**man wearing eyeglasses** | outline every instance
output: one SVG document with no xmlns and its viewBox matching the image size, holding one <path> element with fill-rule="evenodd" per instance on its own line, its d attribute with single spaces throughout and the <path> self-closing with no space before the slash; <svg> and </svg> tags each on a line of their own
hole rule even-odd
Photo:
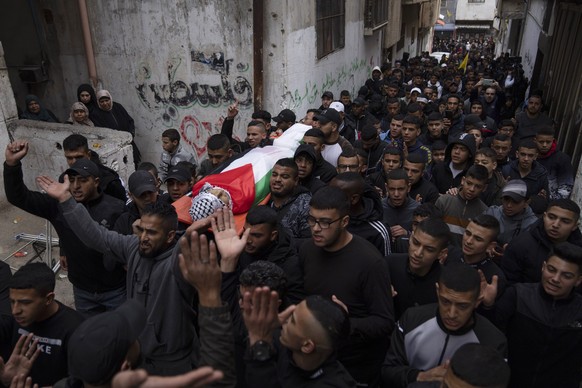
<svg viewBox="0 0 582 388">
<path fill-rule="evenodd" d="M 350 204 L 346 195 L 340 188 L 327 186 L 317 191 L 311 199 L 307 221 L 313 237 L 301 246 L 299 256 L 304 275 L 304 286 L 307 294 L 317 294 L 334 299 L 338 303 L 342 304 L 348 312 L 352 329 L 348 341 L 339 349 L 338 359 L 359 383 L 373 386 L 378 380 L 382 357 L 386 353 L 391 333 L 394 327 L 394 310 L 387 264 L 384 258 L 372 244 L 362 238 L 348 232 Z"/>
</svg>

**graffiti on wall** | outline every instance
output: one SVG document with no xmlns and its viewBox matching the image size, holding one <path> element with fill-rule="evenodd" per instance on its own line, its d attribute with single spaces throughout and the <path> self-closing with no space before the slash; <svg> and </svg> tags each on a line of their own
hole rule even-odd
<svg viewBox="0 0 582 388">
<path fill-rule="evenodd" d="M 198 160 L 206 153 L 206 139 L 214 133 L 218 133 L 222 122 L 222 118 L 213 124 L 194 115 L 194 108 L 199 112 L 203 109 L 226 107 L 238 99 L 240 108 L 252 107 L 253 101 L 253 92 L 252 85 L 245 74 L 251 66 L 242 62 L 233 67 L 234 59 L 225 59 L 223 52 L 215 51 L 207 54 L 199 50 L 192 50 L 190 59 L 194 67 L 202 65 L 206 70 L 204 80 L 216 78 L 216 83 L 204 83 L 195 81 L 196 71 L 192 70 L 194 82 L 180 79 L 177 74 L 182 64 L 182 58 L 173 58 L 167 62 L 167 82 L 156 83 L 149 81 L 152 79 L 151 68 L 147 63 L 140 64 L 136 77 L 137 82 L 136 89 L 138 98 L 148 111 L 159 113 L 164 127 L 178 129 L 185 143 L 189 145 L 197 154 Z M 217 112 L 206 110 L 206 117 L 210 117 Z"/>
<path fill-rule="evenodd" d="M 364 70 L 369 73 L 372 67 L 372 57 L 369 62 L 365 59 L 354 59 L 351 63 L 342 65 L 333 72 L 329 72 L 319 81 L 307 81 L 303 87 L 287 92 L 284 98 L 284 105 L 293 110 L 300 107 L 304 104 L 309 105 L 318 105 L 322 93 L 327 90 L 335 91 L 339 93 L 340 89 L 350 89 L 347 85 L 351 84 L 351 88 L 350 92 L 354 94 L 355 85 L 354 76 L 358 73 Z"/>
</svg>

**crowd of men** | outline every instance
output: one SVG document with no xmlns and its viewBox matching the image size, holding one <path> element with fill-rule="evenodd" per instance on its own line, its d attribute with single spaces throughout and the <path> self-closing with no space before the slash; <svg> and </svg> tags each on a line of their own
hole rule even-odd
<svg viewBox="0 0 582 388">
<path fill-rule="evenodd" d="M 555 137 L 559 126 L 545 114 L 541 90 L 519 100 L 519 63 L 505 55 L 493 60 L 483 44 L 468 46 L 439 62 L 425 55 L 373 68 L 370 77 L 354 96 L 348 91 L 323 91 L 320 106 L 298 113 L 285 108 L 274 117 L 267 111 L 254 111 L 243 141 L 232 136 L 239 108 L 236 102 L 229 107 L 220 133 L 207 139 L 208 157 L 198 165 L 182 148 L 177 130 L 163 131 L 160 164 L 142 162 L 124 186 L 114 171 L 102 165 L 82 135 L 70 135 L 62 144 L 69 168 L 59 177 L 37 177 L 42 193 L 24 185 L 22 163 L 31 146 L 24 140 L 9 144 L 5 152 L 4 177 L 6 195 L 11 204 L 51 222 L 60 237 L 61 263 L 74 287 L 75 310 L 57 302 L 54 273 L 42 263 L 27 264 L 13 274 L 1 266 L 4 288 L 0 294 L 0 352 L 5 362 L 0 378 L 3 385 L 36 383 L 61 387 L 94 386 L 171 386 L 290 387 L 580 387 L 582 366 L 582 236 L 578 227 L 581 209 L 570 197 L 575 177 L 569 156 L 560 151 Z M 247 211 L 243 232 L 237 229 L 231 209 L 225 207 L 191 223 L 179 222 L 173 203 L 188 195 L 196 181 L 223 170 L 230 162 L 253 149 L 269 145 L 297 122 L 309 126 L 292 158 L 279 159 L 269 173 L 269 200 Z"/>
</svg>

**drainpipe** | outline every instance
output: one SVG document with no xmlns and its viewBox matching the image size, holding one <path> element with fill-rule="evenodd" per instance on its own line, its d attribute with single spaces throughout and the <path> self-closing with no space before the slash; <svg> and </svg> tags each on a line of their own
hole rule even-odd
<svg viewBox="0 0 582 388">
<path fill-rule="evenodd" d="M 253 0 L 253 82 L 254 86 L 253 91 L 254 107 L 255 111 L 262 109 L 263 85 L 263 33 L 264 7 L 263 0 Z"/>
<path fill-rule="evenodd" d="M 81 21 L 82 27 L 83 38 L 89 76 L 93 87 L 96 88 L 98 83 L 96 65 L 89 23 L 86 0 L 79 0 L 78 2 Z"/>
</svg>

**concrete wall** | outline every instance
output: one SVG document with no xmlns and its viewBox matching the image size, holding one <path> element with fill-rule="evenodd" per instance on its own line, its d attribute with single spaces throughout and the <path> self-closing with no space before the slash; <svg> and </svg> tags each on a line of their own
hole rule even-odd
<svg viewBox="0 0 582 388">
<path fill-rule="evenodd" d="M 204 157 L 207 137 L 219 131 L 228 106 L 238 98 L 240 113 L 235 123 L 235 135 L 243 139 L 253 108 L 253 1 L 198 0 L 194 1 L 147 0 L 136 2 L 115 0 L 87 2 L 99 83 L 98 87 L 109 90 L 115 100 L 124 106 L 136 122 L 136 142 L 143 154 L 143 160 L 157 163 L 161 149 L 160 134 L 167 128 L 179 129 L 184 146 L 200 159 Z M 275 115 L 283 108 L 290 107 L 300 119 L 307 108 L 320 105 L 321 92 L 329 89 L 338 95 L 343 88 L 355 93 L 368 77 L 373 66 L 380 65 L 382 32 L 378 31 L 371 37 L 363 36 L 363 12 L 364 0 L 346 1 L 346 29 L 345 48 L 320 59 L 316 57 L 315 4 L 314 0 L 265 0 L 264 33 L 264 79 L 263 108 Z M 89 82 L 79 17 L 78 3 L 74 1 L 39 1 L 30 3 L 35 5 L 43 43 L 36 43 L 31 10 L 21 4 L 17 7 L 8 2 L 0 3 L 0 14 L 27 21 L 22 28 L 31 44 L 20 47 L 19 30 L 10 30 L 8 21 L 0 26 L 0 36 L 10 40 L 12 53 L 19 59 L 30 57 L 30 63 L 38 63 L 39 46 L 45 45 L 49 64 L 49 81 L 37 86 L 41 99 L 62 119 L 66 118 L 71 103 L 75 101 L 77 85 Z M 25 94 L 31 88 L 21 83 L 13 72 L 12 77 L 20 94 Z"/>
<path fill-rule="evenodd" d="M 29 141 L 29 153 L 22 161 L 25 184 L 32 190 L 38 190 L 34 179 L 41 174 L 56 178 L 68 168 L 62 146 L 63 139 L 74 133 L 80 134 L 87 137 L 90 148 L 99 154 L 102 163 L 119 173 L 122 180 L 126 183 L 129 176 L 134 170 L 131 142 L 131 137 L 130 133 L 101 128 L 69 125 L 27 120 L 12 120 L 8 126 L 9 133 L 15 140 Z"/>
<path fill-rule="evenodd" d="M 527 10 L 525 14 L 525 18 L 522 36 L 520 44 L 520 50 L 519 54 L 522 58 L 522 63 L 525 74 L 531 76 L 534 68 L 538 49 L 538 44 L 542 25 L 546 9 L 547 2 L 544 0 L 533 0 L 527 3 Z"/>
<path fill-rule="evenodd" d="M 488 21 L 492 21 L 495 15 L 496 7 L 496 0 L 487 0 L 483 3 L 470 3 L 466 0 L 462 0 L 457 2 L 456 13 L 456 21 L 462 20 L 473 21 L 479 20 Z"/>
<path fill-rule="evenodd" d="M 271 111 L 274 115 L 284 108 L 293 109 L 298 118 L 303 117 L 307 109 L 320 107 L 322 93 L 327 90 L 331 91 L 338 100 L 341 90 L 348 89 L 353 96 L 371 75 L 372 66 L 381 65 L 381 30 L 376 31 L 372 36 L 364 37 L 363 1 L 346 1 L 345 47 L 318 60 L 317 55 L 315 20 L 315 2 L 307 0 L 295 1 L 269 2 L 264 13 L 274 18 L 267 25 L 265 36 L 265 64 L 264 85 L 265 101 L 271 104 Z M 286 18 L 281 15 L 293 15 Z"/>
<path fill-rule="evenodd" d="M 8 125 L 17 118 L 17 110 L 13 95 L 7 67 L 4 58 L 4 53 L 2 44 L 0 41 L 0 150 L 5 150 L 10 141 L 7 128 Z M 5 193 L 3 189 L 0 191 L 0 209 L 8 204 L 7 203 Z M 2 188 L 4 187 L 3 175 L 0 175 L 0 184 Z"/>
</svg>

